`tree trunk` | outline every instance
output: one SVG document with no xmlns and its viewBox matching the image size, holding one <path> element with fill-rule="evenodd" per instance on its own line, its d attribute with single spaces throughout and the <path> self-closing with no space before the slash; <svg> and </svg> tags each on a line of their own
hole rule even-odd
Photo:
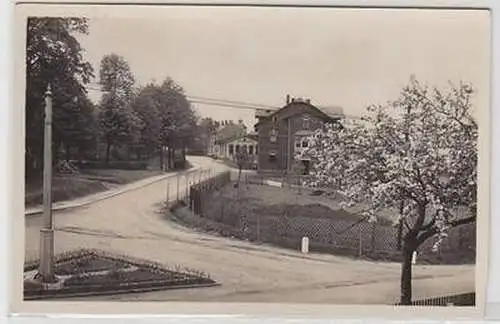
<svg viewBox="0 0 500 324">
<path fill-rule="evenodd" d="M 167 170 L 170 170 L 172 168 L 171 159 L 172 150 L 169 145 L 167 152 Z"/>
<path fill-rule="evenodd" d="M 163 171 L 164 171 L 164 152 L 163 147 L 161 147 L 159 152 L 160 162 L 160 170 Z"/>
<path fill-rule="evenodd" d="M 403 221 L 401 218 L 398 223 L 397 236 L 397 248 L 400 252 L 402 250 L 402 246 L 403 228 Z M 399 214 L 402 218 L 404 207 L 404 202 L 405 201 L 401 200 L 399 210 Z"/>
<path fill-rule="evenodd" d="M 71 158 L 71 156 L 70 145 L 65 145 L 65 149 L 66 159 L 65 157 L 66 161 L 68 161 L 69 162 Z"/>
<path fill-rule="evenodd" d="M 403 249 L 403 259 L 401 273 L 401 286 L 400 284 L 401 294 L 400 301 L 401 305 L 411 305 L 412 301 L 412 256 L 415 249 L 413 248 L 414 244 L 405 241 Z"/>
<path fill-rule="evenodd" d="M 108 165 L 109 163 L 110 159 L 111 143 L 109 141 L 106 143 L 106 147 L 105 164 Z"/>
</svg>

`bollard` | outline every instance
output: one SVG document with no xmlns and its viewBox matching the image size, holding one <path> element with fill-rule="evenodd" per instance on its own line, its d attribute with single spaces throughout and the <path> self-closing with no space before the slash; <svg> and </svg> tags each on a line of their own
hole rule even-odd
<svg viewBox="0 0 500 324">
<path fill-rule="evenodd" d="M 417 257 L 417 253 L 415 250 L 412 255 L 412 264 L 415 265 L 416 263 Z"/>
<path fill-rule="evenodd" d="M 309 251 L 309 241 L 308 237 L 303 237 L 302 240 L 302 244 L 301 249 L 302 253 L 303 253 L 307 254 Z"/>
</svg>

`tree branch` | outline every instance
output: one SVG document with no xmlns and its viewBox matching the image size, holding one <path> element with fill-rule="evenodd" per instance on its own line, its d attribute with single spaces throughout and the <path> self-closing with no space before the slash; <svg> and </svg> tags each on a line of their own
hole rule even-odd
<svg viewBox="0 0 500 324">
<path fill-rule="evenodd" d="M 417 240 L 418 246 L 419 246 L 424 243 L 427 239 L 435 235 L 439 232 L 438 228 L 434 227 L 426 228 L 427 229 L 422 228 L 423 232 L 419 235 L 418 234 Z M 476 216 L 473 216 L 465 218 L 459 219 L 449 223 L 450 227 L 456 227 L 462 225 L 468 224 L 473 222 L 476 220 Z M 426 224 L 429 225 L 431 224 Z"/>
<path fill-rule="evenodd" d="M 456 220 L 452 222 L 450 222 L 450 226 L 453 227 L 454 227 L 471 223 L 477 220 L 475 215 L 469 217 Z"/>
</svg>

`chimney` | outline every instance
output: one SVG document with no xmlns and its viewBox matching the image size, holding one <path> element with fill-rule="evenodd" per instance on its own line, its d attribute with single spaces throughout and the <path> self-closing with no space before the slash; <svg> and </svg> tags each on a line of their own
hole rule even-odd
<svg viewBox="0 0 500 324">
<path fill-rule="evenodd" d="M 286 104 L 289 104 L 291 100 L 291 98 L 289 94 L 287 94 L 286 97 Z"/>
<path fill-rule="evenodd" d="M 308 104 L 310 104 L 311 101 L 310 98 L 308 98 L 304 101 Z"/>
</svg>

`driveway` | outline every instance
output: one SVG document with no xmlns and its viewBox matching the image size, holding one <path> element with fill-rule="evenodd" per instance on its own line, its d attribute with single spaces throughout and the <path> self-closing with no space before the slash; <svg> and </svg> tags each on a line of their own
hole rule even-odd
<svg viewBox="0 0 500 324">
<path fill-rule="evenodd" d="M 171 177 L 143 187 L 75 209 L 55 213 L 55 237 L 56 253 L 81 248 L 96 248 L 140 258 L 150 259 L 161 263 L 193 268 L 210 273 L 215 280 L 222 284 L 218 287 L 99 297 L 90 298 L 94 300 L 188 301 L 275 302 L 362 304 L 395 303 L 399 299 L 400 264 L 362 261 L 328 255 L 312 254 L 304 255 L 297 252 L 198 233 L 165 220 L 158 212 L 159 206 L 166 198 L 167 189 L 172 200 L 176 195 L 177 177 Z M 469 265 L 457 266 L 425 266 L 415 265 L 414 270 L 414 297 L 427 297 L 474 291 L 474 267 Z M 26 260 L 38 257 L 40 227 L 42 223 L 40 216 L 26 217 Z M 228 170 L 226 166 L 204 157 L 188 157 L 193 166 L 211 170 L 211 175 Z M 180 172 L 179 188 L 182 193 L 186 191 L 186 181 L 185 172 Z M 199 178 L 191 174 L 188 181 Z"/>
</svg>

